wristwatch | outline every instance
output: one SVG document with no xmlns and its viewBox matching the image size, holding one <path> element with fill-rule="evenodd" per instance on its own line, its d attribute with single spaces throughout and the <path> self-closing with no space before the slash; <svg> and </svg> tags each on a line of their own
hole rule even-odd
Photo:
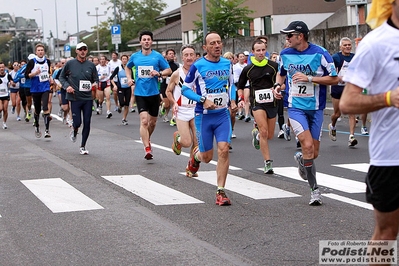
<svg viewBox="0 0 399 266">
<path fill-rule="evenodd" d="M 203 95 L 200 99 L 200 102 L 203 103 L 206 101 L 206 97 L 204 96 Z"/>
<path fill-rule="evenodd" d="M 313 78 L 313 76 L 309 76 L 311 75 L 307 76 L 308 80 L 308 82 L 312 82 Z"/>
<path fill-rule="evenodd" d="M 161 78 L 162 76 L 162 71 L 159 71 L 159 74 Z"/>
</svg>

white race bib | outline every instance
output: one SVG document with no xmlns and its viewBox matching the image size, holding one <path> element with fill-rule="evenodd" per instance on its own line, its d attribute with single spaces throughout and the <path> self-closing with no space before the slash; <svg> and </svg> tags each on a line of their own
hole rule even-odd
<svg viewBox="0 0 399 266">
<path fill-rule="evenodd" d="M 120 81 L 121 85 L 128 85 L 128 81 L 127 77 L 123 77 L 125 78 L 121 78 Z"/>
<path fill-rule="evenodd" d="M 138 77 L 141 78 L 152 78 L 151 73 L 152 70 L 154 69 L 153 66 L 138 66 Z"/>
<path fill-rule="evenodd" d="M 191 107 L 196 105 L 196 101 L 191 100 L 186 97 L 182 95 L 181 96 L 181 106 L 187 107 Z"/>
<path fill-rule="evenodd" d="M 79 85 L 79 91 L 91 91 L 91 86 L 92 88 L 91 82 L 87 80 L 80 80 Z"/>
<path fill-rule="evenodd" d="M 228 95 L 226 92 L 221 92 L 223 93 L 211 94 L 207 94 L 206 98 L 211 101 L 216 105 L 216 109 L 224 108 L 227 107 L 228 101 L 229 100 Z"/>
<path fill-rule="evenodd" d="M 292 83 L 292 85 L 290 88 L 290 92 L 289 92 L 292 97 L 314 97 L 314 86 L 312 82 L 300 82 L 296 83 Z"/>
<path fill-rule="evenodd" d="M 21 78 L 20 81 L 21 84 L 25 84 L 26 81 L 25 78 Z"/>
<path fill-rule="evenodd" d="M 260 90 L 255 90 L 255 101 L 258 103 L 269 103 L 274 101 L 274 97 L 273 93 L 271 89 L 262 89 Z"/>
<path fill-rule="evenodd" d="M 40 82 L 45 82 L 49 80 L 49 75 L 47 70 L 42 70 L 44 71 L 39 74 L 39 78 Z"/>
<path fill-rule="evenodd" d="M 348 68 L 349 64 L 348 62 L 344 61 L 344 62 L 338 74 L 339 77 L 343 77 L 345 74 Z M 344 86 L 347 84 L 344 82 L 339 82 L 338 85 L 340 86 Z"/>
<path fill-rule="evenodd" d="M 0 88 L 0 97 L 7 97 L 8 95 L 8 89 L 6 88 Z"/>
</svg>

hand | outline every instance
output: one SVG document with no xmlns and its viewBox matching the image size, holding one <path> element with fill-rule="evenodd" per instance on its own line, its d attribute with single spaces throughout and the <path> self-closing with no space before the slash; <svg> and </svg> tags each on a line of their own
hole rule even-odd
<svg viewBox="0 0 399 266">
<path fill-rule="evenodd" d="M 134 80 L 133 79 L 129 79 L 128 81 L 128 85 L 131 86 L 135 85 L 134 84 Z"/>
<path fill-rule="evenodd" d="M 245 101 L 243 100 L 238 103 L 238 108 L 244 108 L 245 106 Z"/>
<path fill-rule="evenodd" d="M 277 89 L 272 89 L 273 94 L 275 99 L 279 100 L 283 98 L 283 94 L 282 96 L 281 92 L 277 92 Z"/>
<path fill-rule="evenodd" d="M 292 77 L 292 79 L 293 83 L 304 82 L 308 82 L 308 78 L 304 73 L 300 72 L 296 72 Z"/>
<path fill-rule="evenodd" d="M 74 94 L 74 89 L 70 86 L 68 86 L 66 90 L 67 94 L 68 93 Z"/>
<path fill-rule="evenodd" d="M 235 101 L 233 99 L 230 104 L 230 108 L 232 112 L 236 112 L 238 109 L 238 107 Z"/>
<path fill-rule="evenodd" d="M 211 110 L 216 109 L 216 104 L 215 106 L 214 102 L 211 101 L 207 99 L 206 100 L 203 104 L 203 106 L 206 110 L 207 109 Z"/>
</svg>

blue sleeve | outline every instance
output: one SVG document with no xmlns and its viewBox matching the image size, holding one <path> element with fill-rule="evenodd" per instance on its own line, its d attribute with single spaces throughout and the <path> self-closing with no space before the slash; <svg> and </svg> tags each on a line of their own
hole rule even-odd
<svg viewBox="0 0 399 266">
<path fill-rule="evenodd" d="M 130 69 L 134 66 L 133 59 L 134 55 L 134 54 L 130 56 L 132 57 L 130 57 L 128 62 L 126 66 Z"/>
<path fill-rule="evenodd" d="M 181 91 L 183 95 L 189 99 L 197 102 L 198 103 L 200 102 L 201 96 L 197 94 L 190 88 L 184 85 L 183 86 Z"/>
</svg>

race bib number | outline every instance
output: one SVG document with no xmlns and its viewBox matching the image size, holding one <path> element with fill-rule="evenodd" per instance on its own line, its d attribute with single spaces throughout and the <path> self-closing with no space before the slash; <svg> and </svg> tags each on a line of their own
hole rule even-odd
<svg viewBox="0 0 399 266">
<path fill-rule="evenodd" d="M 127 77 L 123 77 L 125 78 L 121 78 L 120 81 L 121 85 L 128 85 L 128 81 Z"/>
<path fill-rule="evenodd" d="M 152 69 L 153 71 L 153 66 L 138 66 L 138 77 L 141 78 L 152 78 L 151 73 Z"/>
<path fill-rule="evenodd" d="M 39 78 L 40 82 L 45 82 L 49 80 L 49 75 L 47 71 L 44 71 L 39 74 Z"/>
<path fill-rule="evenodd" d="M 293 97 L 314 97 L 314 87 L 313 83 L 309 82 L 297 82 L 299 83 L 292 84 L 291 88 L 290 93 Z"/>
<path fill-rule="evenodd" d="M 181 96 L 181 106 L 187 107 L 191 107 L 196 105 L 196 101 L 191 100 L 186 97 L 182 95 Z"/>
<path fill-rule="evenodd" d="M 207 99 L 211 101 L 216 105 L 216 109 L 224 108 L 227 107 L 228 101 L 228 94 L 224 92 L 224 93 L 211 94 L 207 94 Z"/>
<path fill-rule="evenodd" d="M 26 80 L 25 78 L 21 78 L 20 81 L 21 84 L 25 84 Z"/>
<path fill-rule="evenodd" d="M 92 86 L 90 81 L 86 80 L 80 80 L 79 85 L 79 91 L 91 91 L 91 86 Z"/>
<path fill-rule="evenodd" d="M 255 93 L 255 101 L 258 103 L 269 103 L 274 101 L 274 97 L 273 93 L 271 89 L 264 89 L 260 90 L 256 90 Z"/>
<path fill-rule="evenodd" d="M 8 96 L 8 89 L 6 88 L 0 88 L 0 97 L 4 97 Z"/>
<path fill-rule="evenodd" d="M 349 63 L 345 61 L 344 62 L 338 74 L 338 76 L 342 78 L 345 75 L 349 65 Z M 343 82 L 339 82 L 338 85 L 341 86 L 345 86 L 346 84 L 346 83 L 342 81 Z"/>
</svg>

